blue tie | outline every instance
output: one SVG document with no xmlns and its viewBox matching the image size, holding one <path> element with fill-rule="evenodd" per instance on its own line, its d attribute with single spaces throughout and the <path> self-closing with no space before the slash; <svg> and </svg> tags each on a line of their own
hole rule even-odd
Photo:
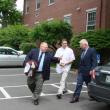
<svg viewBox="0 0 110 110">
<path fill-rule="evenodd" d="M 38 59 L 38 68 L 43 55 L 43 52 L 41 52 L 41 54 Z"/>
</svg>

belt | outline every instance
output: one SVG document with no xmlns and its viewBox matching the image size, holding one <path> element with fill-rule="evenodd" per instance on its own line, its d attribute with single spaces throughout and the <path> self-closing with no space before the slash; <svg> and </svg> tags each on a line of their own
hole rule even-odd
<svg viewBox="0 0 110 110">
<path fill-rule="evenodd" d="M 42 71 L 37 71 L 37 73 L 42 73 Z"/>
</svg>

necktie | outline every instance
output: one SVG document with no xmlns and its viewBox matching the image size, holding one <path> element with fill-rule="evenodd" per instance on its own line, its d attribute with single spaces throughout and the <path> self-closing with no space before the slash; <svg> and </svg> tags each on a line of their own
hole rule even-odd
<svg viewBox="0 0 110 110">
<path fill-rule="evenodd" d="M 38 59 L 38 68 L 43 55 L 43 53 L 42 51 Z"/>
<path fill-rule="evenodd" d="M 85 55 L 85 51 L 84 49 L 81 55 L 81 59 L 83 59 Z"/>
<path fill-rule="evenodd" d="M 43 53 L 42 51 L 38 59 L 38 62 L 39 64 L 42 58 Z"/>
</svg>

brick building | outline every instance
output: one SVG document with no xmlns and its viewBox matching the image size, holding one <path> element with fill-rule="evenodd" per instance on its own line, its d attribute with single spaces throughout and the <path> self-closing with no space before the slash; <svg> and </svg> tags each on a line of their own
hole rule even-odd
<svg viewBox="0 0 110 110">
<path fill-rule="evenodd" d="M 110 28 L 110 0 L 24 0 L 24 4 L 23 19 L 24 24 L 31 27 L 38 24 L 39 23 L 46 20 L 49 21 L 53 20 L 54 19 L 58 19 L 66 21 L 72 25 L 73 29 L 73 31 L 77 33 L 86 31 L 91 30 L 103 28 L 104 29 Z"/>
</svg>

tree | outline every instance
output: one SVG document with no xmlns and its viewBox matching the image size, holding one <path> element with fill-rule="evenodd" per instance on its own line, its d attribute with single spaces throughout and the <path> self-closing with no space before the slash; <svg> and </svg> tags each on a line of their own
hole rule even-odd
<svg viewBox="0 0 110 110">
<path fill-rule="evenodd" d="M 14 25 L 12 26 L 8 26 L 5 28 L 0 29 L 0 45 L 2 46 L 6 45 L 4 46 L 9 46 L 14 48 L 18 50 L 20 49 L 20 45 L 22 44 L 22 45 L 26 42 L 32 43 L 30 42 L 32 41 L 30 36 L 29 35 L 29 34 L 31 30 L 28 28 L 22 25 Z"/>
<path fill-rule="evenodd" d="M 16 6 L 15 2 L 16 4 L 16 0 L 0 0 L 0 25 L 1 23 L 2 27 L 6 27 L 8 25 L 16 24 L 21 23 L 22 19 L 22 13 L 18 11 L 17 12 Z"/>
<path fill-rule="evenodd" d="M 55 49 L 53 50 L 57 49 L 57 44 L 59 44 L 62 39 L 65 38 L 69 41 L 71 39 L 72 35 L 73 35 L 71 26 L 66 22 L 57 20 L 54 20 L 50 22 L 44 22 L 40 24 L 39 24 L 35 27 L 33 33 L 32 31 L 32 36 L 34 40 L 45 41 L 49 43 L 50 48 Z"/>
</svg>

